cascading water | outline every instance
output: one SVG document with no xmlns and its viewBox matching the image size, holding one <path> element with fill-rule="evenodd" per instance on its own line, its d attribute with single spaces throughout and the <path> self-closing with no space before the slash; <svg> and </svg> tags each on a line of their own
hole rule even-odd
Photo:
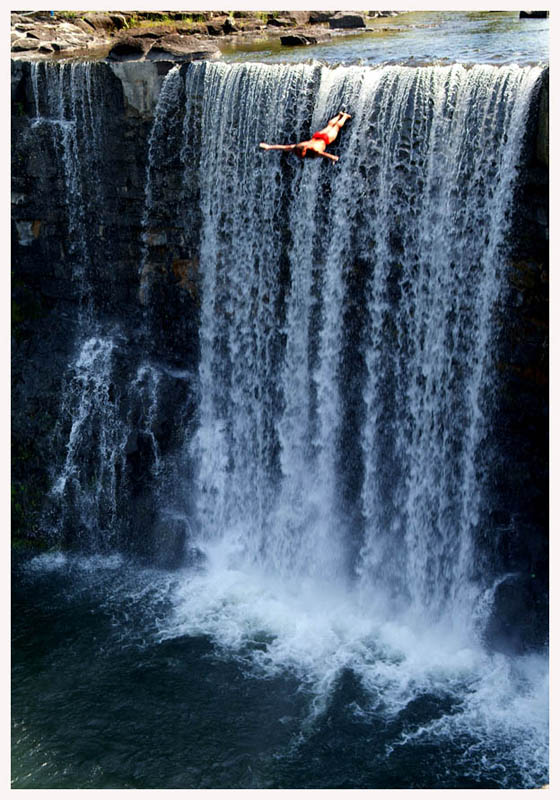
<svg viewBox="0 0 560 800">
<path fill-rule="evenodd" d="M 476 544 L 484 527 L 488 469 L 484 442 L 491 429 L 495 387 L 493 355 L 512 201 L 528 112 L 541 70 L 515 67 L 338 68 L 192 64 L 186 74 L 185 147 L 188 180 L 193 181 L 193 137 L 203 144 L 199 151 L 201 309 L 198 429 L 189 446 L 196 466 L 197 546 L 207 555 L 206 571 L 177 583 L 173 613 L 162 627 L 162 638 L 205 633 L 270 676 L 289 668 L 315 689 L 314 714 L 321 714 L 345 669 L 350 668 L 369 696 L 359 713 L 390 718 L 429 695 L 455 697 L 461 708 L 415 730 L 416 740 L 470 737 L 475 749 L 508 740 L 516 767 L 531 774 L 544 744 L 537 718 L 546 702 L 546 680 L 539 664 L 488 657 L 480 643 L 498 580 Z M 342 107 L 353 114 L 332 150 L 341 157 L 336 165 L 259 151 L 258 144 L 306 139 Z M 477 759 L 463 767 L 467 775 L 480 774 Z M 523 742 L 528 729 L 535 740 L 529 749 Z M 393 746 L 406 746 L 410 737 L 405 733 Z M 517 720 L 498 709 L 514 707 Z"/>
<path fill-rule="evenodd" d="M 94 270 L 94 260 L 88 233 L 93 208 L 101 206 L 103 187 L 99 174 L 99 167 L 104 155 L 103 117 L 98 111 L 105 103 L 102 85 L 96 78 L 98 74 L 93 63 L 64 63 L 59 64 L 35 62 L 30 65 L 34 112 L 32 130 L 38 126 L 47 126 L 50 130 L 62 169 L 65 188 L 65 199 L 68 212 L 68 241 L 71 252 L 73 273 L 72 277 L 86 314 L 91 314 L 91 286 Z"/>
<path fill-rule="evenodd" d="M 476 586 L 474 536 L 481 521 L 485 466 L 479 451 L 492 414 L 494 313 L 504 279 L 503 258 L 517 167 L 531 95 L 541 70 L 515 67 L 345 68 L 194 65 L 188 71 L 186 97 L 203 97 L 200 170 L 202 305 L 199 428 L 194 445 L 199 467 L 198 506 L 201 543 L 221 541 L 242 554 L 240 563 L 255 563 L 270 573 L 356 581 L 362 592 L 379 594 L 436 619 L 446 612 L 466 626 L 482 586 Z M 308 135 L 344 106 L 353 116 L 341 135 L 341 159 L 336 166 L 315 162 L 285 164 L 279 154 L 258 152 L 258 141 L 295 141 Z M 353 486 L 358 513 L 352 513 L 343 486 Z"/>
</svg>

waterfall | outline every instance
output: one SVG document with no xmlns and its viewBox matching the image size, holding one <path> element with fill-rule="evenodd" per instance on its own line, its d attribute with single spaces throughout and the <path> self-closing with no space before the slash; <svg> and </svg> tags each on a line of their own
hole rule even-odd
<svg viewBox="0 0 560 800">
<path fill-rule="evenodd" d="M 530 554 L 535 574 L 519 567 L 540 522 L 509 501 L 517 483 L 498 474 L 518 441 L 526 449 L 521 463 L 530 464 L 540 437 L 510 424 L 516 384 L 500 367 L 518 369 L 508 341 L 542 302 L 542 287 L 512 292 L 522 245 L 511 249 L 515 191 L 530 187 L 528 148 L 542 69 L 516 66 L 335 67 L 194 62 L 171 68 L 163 79 L 148 140 L 148 122 L 125 98 L 108 64 L 32 63 L 18 73 L 31 89 L 28 120 L 16 121 L 38 163 L 18 178 L 16 202 L 27 202 L 27 182 L 38 192 L 53 188 L 53 205 L 22 242 L 23 296 L 46 291 L 36 325 L 22 325 L 17 359 L 36 357 L 16 373 L 32 426 L 22 428 L 20 458 L 32 484 L 43 455 L 51 477 L 37 532 L 48 551 L 16 553 L 14 774 L 21 785 L 133 786 L 277 788 L 538 787 L 548 779 L 548 678 L 540 555 Z M 330 148 L 338 162 L 260 150 L 258 142 L 283 143 L 308 139 L 342 108 L 352 115 Z M 533 385 L 522 400 L 525 420 L 543 399 Z M 145 63 L 140 78 L 159 81 L 167 66 Z M 53 721 L 63 707 L 65 737 L 52 737 Z M 27 461 L 27 441 L 43 426 L 36 453 Z M 517 537 L 494 540 L 504 518 Z M 529 362 L 543 341 L 533 345 L 519 348 Z M 544 272 L 532 263 L 526 271 L 538 283 Z M 114 164 L 124 165 L 124 174 L 112 182 Z"/>
<path fill-rule="evenodd" d="M 91 315 L 92 285 L 95 272 L 95 255 L 90 231 L 96 210 L 102 207 L 104 189 L 99 172 L 105 146 L 102 109 L 106 102 L 98 71 L 93 63 L 65 63 L 33 62 L 29 64 L 33 100 L 34 118 L 32 124 L 32 133 L 45 126 L 50 134 L 62 172 L 67 213 L 68 244 L 72 261 L 72 279 L 86 313 Z"/>
<path fill-rule="evenodd" d="M 179 67 L 175 66 L 166 75 L 158 98 L 148 144 L 148 158 L 145 189 L 145 202 L 142 223 L 143 248 L 140 269 L 140 286 L 139 293 L 142 304 L 148 305 L 149 299 L 150 278 L 154 269 L 149 259 L 149 246 L 160 242 L 159 228 L 162 224 L 162 213 L 159 207 L 162 189 L 160 176 L 163 166 L 174 158 L 175 139 L 173 135 L 178 116 L 181 120 L 183 82 L 180 75 Z"/>
<path fill-rule="evenodd" d="M 69 366 L 62 392 L 62 404 L 57 434 L 65 443 L 65 458 L 61 467 L 55 473 L 50 493 L 53 509 L 55 533 L 79 542 L 83 548 L 102 552 L 119 547 L 119 509 L 125 501 L 119 479 L 124 470 L 129 430 L 121 419 L 119 394 L 114 374 L 116 339 L 93 336 L 85 341 Z"/>
<path fill-rule="evenodd" d="M 202 98 L 201 119 L 185 125 L 185 138 L 197 135 L 202 142 L 198 175 L 201 217 L 200 262 L 202 282 L 199 428 L 190 448 L 196 460 L 199 544 L 226 548 L 234 565 L 255 565 L 271 574 L 355 583 L 363 594 L 376 594 L 436 618 L 445 611 L 466 621 L 482 588 L 477 583 L 475 538 L 483 523 L 487 469 L 482 444 L 491 429 L 495 378 L 496 313 L 504 283 L 507 234 L 529 103 L 541 70 L 514 66 L 341 68 L 330 70 L 311 65 L 287 66 L 192 64 L 186 74 L 187 120 L 192 97 Z M 307 138 L 343 107 L 353 115 L 332 150 L 341 157 L 336 165 L 257 150 L 259 141 L 284 142 Z"/>
</svg>

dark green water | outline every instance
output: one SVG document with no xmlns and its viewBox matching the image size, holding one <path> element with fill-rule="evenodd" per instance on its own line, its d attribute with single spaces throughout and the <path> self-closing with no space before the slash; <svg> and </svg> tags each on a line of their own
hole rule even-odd
<svg viewBox="0 0 560 800">
<path fill-rule="evenodd" d="M 518 740 L 482 739 L 479 731 L 453 722 L 465 718 L 467 693 L 476 693 L 474 685 L 443 690 L 436 680 L 432 690 L 423 689 L 396 711 L 375 700 L 352 666 L 341 666 L 324 697 L 312 682 L 288 667 L 269 673 L 254 668 L 254 652 L 270 649 L 274 635 L 263 633 L 233 650 L 222 647 L 206 636 L 180 635 L 165 639 L 161 634 L 166 628 L 174 590 L 187 576 L 143 570 L 118 558 L 68 558 L 54 554 L 33 559 L 19 557 L 13 567 L 13 788 L 498 788 L 537 785 L 546 781 L 546 764 L 527 728 Z"/>
</svg>

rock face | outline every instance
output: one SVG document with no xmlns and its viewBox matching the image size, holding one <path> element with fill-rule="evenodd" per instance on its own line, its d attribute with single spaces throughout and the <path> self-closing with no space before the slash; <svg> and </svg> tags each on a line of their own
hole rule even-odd
<svg viewBox="0 0 560 800">
<path fill-rule="evenodd" d="M 47 545 L 52 527 L 61 525 L 60 512 L 48 491 L 53 482 L 53 454 L 69 435 L 60 403 L 70 366 L 87 344 L 76 334 L 85 327 L 80 310 L 86 293 L 94 315 L 105 320 L 112 344 L 93 330 L 86 337 L 99 338 L 99 353 L 105 348 L 110 357 L 106 383 L 107 429 L 126 436 L 117 467 L 128 475 L 119 499 L 128 521 L 118 526 L 114 543 L 128 541 L 133 527 L 149 532 L 133 546 L 138 554 L 150 558 L 157 550 L 161 564 L 173 565 L 185 541 L 184 527 L 178 521 L 158 522 L 157 501 L 150 488 L 157 458 L 180 446 L 185 427 L 182 415 L 192 414 L 193 398 L 192 382 L 185 374 L 176 372 L 178 360 L 196 370 L 198 302 L 196 261 L 188 243 L 166 230 L 164 247 L 156 237 L 146 243 L 154 266 L 161 250 L 165 261 L 154 275 L 154 303 L 149 306 L 155 337 L 145 337 L 143 320 L 146 312 L 139 299 L 139 268 L 144 256 L 142 235 L 149 136 L 156 102 L 169 62 L 94 63 L 89 73 L 80 65 L 75 74 L 65 69 L 66 78 L 75 82 L 88 114 L 77 124 L 83 146 L 79 164 L 74 161 L 72 143 L 58 138 L 61 127 L 41 102 L 38 117 L 30 62 L 13 62 L 12 83 L 12 159 L 13 206 L 12 243 L 15 261 L 13 283 L 13 482 L 14 538 Z M 169 169 L 154 177 L 165 191 L 168 219 L 176 212 L 182 169 L 178 148 L 169 156 Z M 68 545 L 81 528 L 79 519 L 67 519 L 62 529 Z M 97 510 L 102 531 L 104 509 L 111 506 L 106 483 L 102 484 L 105 499 Z M 190 342 L 190 352 L 172 355 L 178 340 Z M 162 398 L 151 412 L 151 395 L 158 390 Z M 90 414 L 102 414 L 103 403 L 93 403 Z M 73 167 L 65 173 L 60 147 Z M 146 434 L 146 414 L 152 414 L 150 432 Z M 161 535 L 167 544 L 160 550 L 156 537 Z M 35 78 L 41 86 L 45 76 L 40 71 Z M 111 414 L 118 408 L 119 418 L 111 422 Z M 91 96 L 81 92 L 80 79 Z M 151 367 L 152 361 L 159 365 L 157 374 Z M 79 184 L 81 197 L 73 195 Z M 68 403 L 80 400 L 72 394 Z M 91 481 L 96 474 L 92 463 Z"/>
</svg>

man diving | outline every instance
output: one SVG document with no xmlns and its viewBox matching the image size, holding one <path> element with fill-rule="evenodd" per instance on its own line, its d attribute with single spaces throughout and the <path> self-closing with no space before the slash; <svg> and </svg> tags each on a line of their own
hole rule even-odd
<svg viewBox="0 0 560 800">
<path fill-rule="evenodd" d="M 299 158 L 312 157 L 324 157 L 336 162 L 339 157 L 326 152 L 326 147 L 334 142 L 337 138 L 339 131 L 351 116 L 345 112 L 340 112 L 333 118 L 332 118 L 324 128 L 314 133 L 311 139 L 294 144 L 284 145 L 273 145 L 265 143 L 260 143 L 260 147 L 265 150 L 281 150 L 294 152 Z"/>
</svg>

